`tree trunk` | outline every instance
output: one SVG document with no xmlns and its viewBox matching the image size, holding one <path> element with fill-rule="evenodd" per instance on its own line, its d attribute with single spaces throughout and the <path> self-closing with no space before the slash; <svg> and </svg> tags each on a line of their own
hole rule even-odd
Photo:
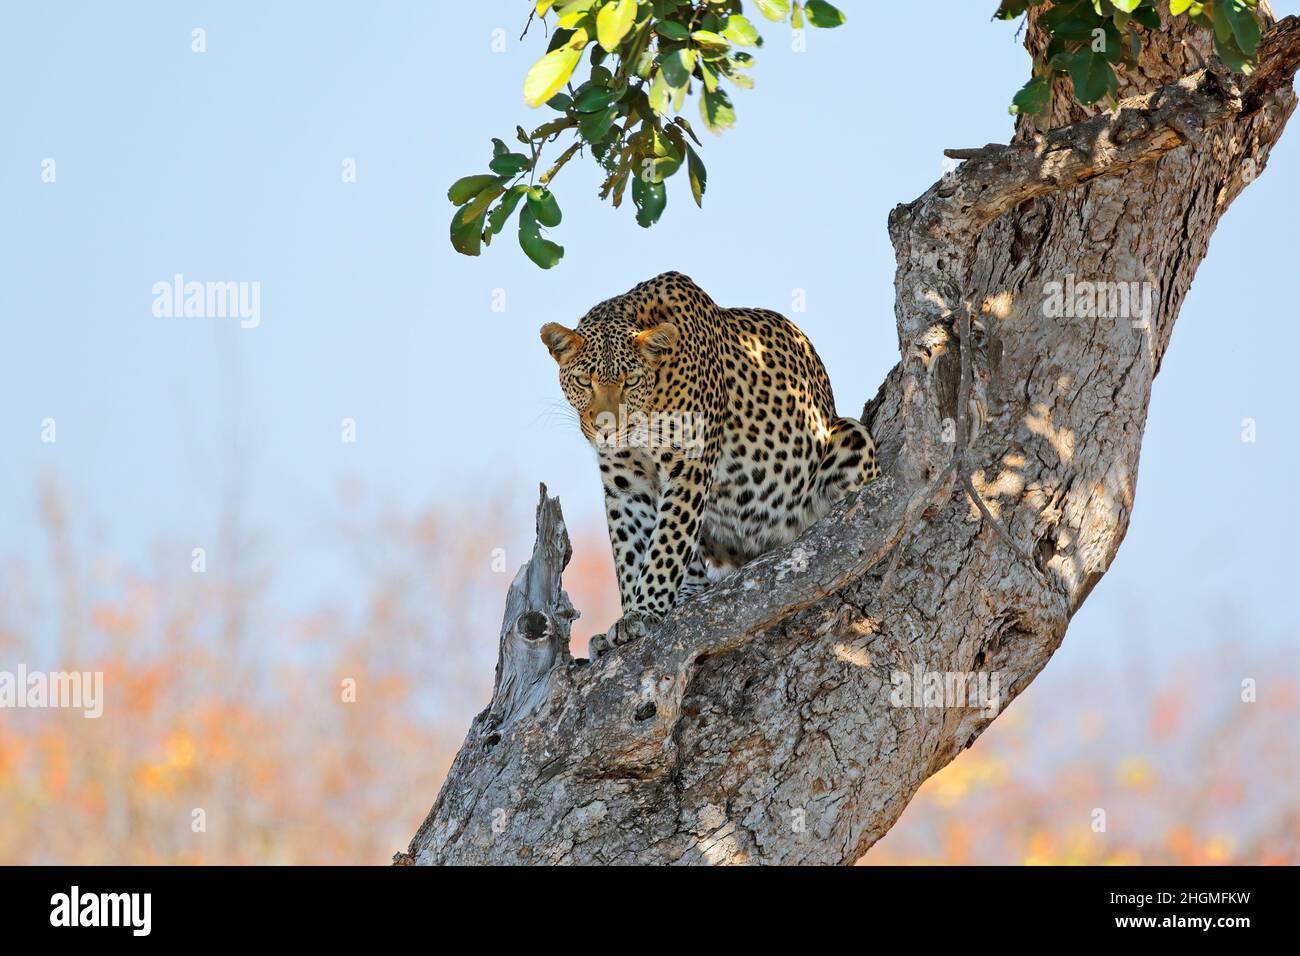
<svg viewBox="0 0 1300 956">
<path fill-rule="evenodd" d="M 1150 37 L 1139 67 L 1123 76 L 1121 109 L 1112 114 L 1084 110 L 1058 88 L 1051 132 L 1037 137 L 1023 122 L 1012 145 L 960 151 L 965 163 L 888 220 L 897 257 L 896 313 L 901 359 L 862 416 L 880 444 L 884 475 L 785 548 L 769 553 L 675 610 L 657 632 L 587 665 L 566 651 L 571 608 L 558 580 L 569 551 L 558 502 L 541 494 L 537 549 L 510 589 L 493 702 L 474 722 L 440 795 L 401 863 L 852 863 L 889 829 L 922 782 L 968 746 L 1047 663 L 1073 615 L 1110 565 L 1129 524 L 1151 387 L 1188 288 L 1222 212 L 1261 169 L 1296 103 L 1291 83 L 1300 60 L 1300 22 L 1293 16 L 1273 25 L 1261 48 L 1261 67 L 1252 77 L 1229 77 L 1211 57 L 1207 38 L 1170 25 Z M 984 679 L 995 703 L 976 697 L 934 697 L 936 673 Z M 1136 283 L 1137 299 L 1125 310 L 1116 285 L 1103 286 L 1094 311 L 1088 283 Z M 1081 308 L 1054 308 L 1072 290 Z M 1027 44 L 1042 42 L 1031 22 Z"/>
</svg>

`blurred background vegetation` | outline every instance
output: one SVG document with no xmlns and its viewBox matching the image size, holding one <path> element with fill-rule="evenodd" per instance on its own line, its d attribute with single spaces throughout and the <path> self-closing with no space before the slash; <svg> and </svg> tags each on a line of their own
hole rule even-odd
<svg viewBox="0 0 1300 956">
<path fill-rule="evenodd" d="M 0 863 L 384 864 L 403 847 L 427 810 L 472 716 L 489 698 L 501 598 L 529 542 L 493 553 L 484 542 L 516 540 L 499 507 L 396 515 L 374 505 L 358 483 L 340 484 L 340 512 L 354 517 L 330 532 L 354 564 L 361 612 L 326 603 L 308 614 L 281 615 L 266 596 L 270 576 L 257 559 L 258 541 L 229 518 L 223 535 L 237 543 L 245 575 L 164 573 L 122 563 L 86 540 L 54 481 L 46 479 L 37 494 L 49 552 L 6 562 L 0 575 L 0 659 L 48 669 L 99 669 L 105 673 L 105 714 L 96 721 L 71 710 L 17 710 L 0 713 Z M 1136 656 L 1116 673 L 1053 664 L 971 749 L 924 786 L 893 831 L 866 856 L 863 863 L 1300 863 L 1300 816 L 1293 791 L 1300 776 L 1300 695 L 1294 658 L 1278 651 L 1252 652 L 1267 689 L 1250 705 L 1223 691 L 1222 670 L 1241 670 L 1241 650 L 1227 633 L 1220 654 L 1198 651 L 1173 672 L 1151 672 Z M 565 585 L 584 616 L 575 627 L 574 651 L 580 654 L 593 628 L 615 617 L 614 586 L 603 528 L 574 529 L 575 555 Z M 57 641 L 34 639 L 48 621 L 57 622 Z M 1106 833 L 1092 831 L 1094 808 L 1106 810 Z M 343 685 L 355 680 L 356 702 L 344 701 Z M 204 810 L 205 831 L 192 829 L 195 809 Z M 36 587 L 52 570 L 57 588 Z"/>
</svg>

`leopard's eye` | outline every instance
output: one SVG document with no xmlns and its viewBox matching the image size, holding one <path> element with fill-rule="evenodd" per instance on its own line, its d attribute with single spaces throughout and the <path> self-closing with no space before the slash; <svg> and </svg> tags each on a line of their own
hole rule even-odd
<svg viewBox="0 0 1300 956">
<path fill-rule="evenodd" d="M 635 388 L 641 384 L 642 380 L 642 376 L 638 374 L 634 374 L 627 377 L 624 384 L 626 388 Z"/>
<path fill-rule="evenodd" d="M 592 389 L 593 381 L 591 374 L 583 374 L 581 375 L 575 376 L 574 380 L 577 385 L 585 389 Z"/>
</svg>

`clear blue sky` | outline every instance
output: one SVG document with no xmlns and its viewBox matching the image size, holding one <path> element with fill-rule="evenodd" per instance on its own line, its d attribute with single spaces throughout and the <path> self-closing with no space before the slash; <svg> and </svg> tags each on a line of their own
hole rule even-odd
<svg viewBox="0 0 1300 956">
<path fill-rule="evenodd" d="M 159 542 L 211 543 L 232 440 L 240 446 L 247 521 L 273 543 L 276 600 L 295 606 L 347 588 L 346 571 L 322 545 L 322 529 L 340 522 L 337 482 L 356 476 L 379 498 L 411 511 L 437 499 L 455 508 L 486 492 L 509 505 L 526 544 L 537 480 L 561 494 L 572 526 L 600 522 L 600 493 L 590 453 L 572 427 L 548 411 L 560 397 L 553 366 L 535 334 L 544 321 L 575 322 L 589 305 L 668 268 L 686 271 L 721 303 L 789 309 L 794 289 L 806 290 L 808 311 L 795 317 L 825 357 L 843 413 L 856 414 L 897 358 L 886 213 L 923 192 L 941 173 L 941 150 L 1007 140 L 1006 104 L 1028 69 L 1011 26 L 988 20 L 995 0 L 873 5 L 873 24 L 849 1 L 845 28 L 810 32 L 808 53 L 791 53 L 785 28 L 767 25 L 752 92 L 737 95 L 738 127 L 705 145 L 711 183 L 702 212 L 675 182 L 663 222 L 649 231 L 594 199 L 595 172 L 575 162 L 558 182 L 567 259 L 554 271 L 540 272 L 509 242 L 474 261 L 454 254 L 447 242 L 448 183 L 485 165 L 490 139 L 539 120 L 521 101 L 522 76 L 545 44 L 539 30 L 518 42 L 527 2 L 427 2 L 8 4 L 0 28 L 0 265 L 0 555 L 48 568 L 35 506 L 37 477 L 57 474 L 98 545 L 141 562 Z M 1174 660 L 1185 646 L 1227 638 L 1266 644 L 1293 637 L 1294 543 L 1299 537 L 1296 398 L 1300 127 L 1294 127 L 1220 227 L 1185 307 L 1155 391 L 1131 531 L 1115 565 L 1077 620 L 1062 655 L 1107 653 L 1136 626 L 1156 660 Z M 192 279 L 261 282 L 261 326 L 242 331 L 233 320 L 154 317 L 151 286 L 178 273 Z M 357 420 L 358 442 L 340 442 L 342 418 Z M 57 444 L 40 442 L 41 421 L 57 420 Z M 207 53 L 190 52 L 193 28 L 206 30 Z M 1257 420 L 1258 442 L 1241 442 L 1244 417 Z M 343 183 L 340 164 L 355 158 L 358 182 Z M 45 158 L 57 162 L 57 182 L 40 181 Z M 506 52 L 492 52 L 493 29 L 507 34 Z M 491 311 L 495 289 L 505 290 L 506 311 Z"/>
</svg>

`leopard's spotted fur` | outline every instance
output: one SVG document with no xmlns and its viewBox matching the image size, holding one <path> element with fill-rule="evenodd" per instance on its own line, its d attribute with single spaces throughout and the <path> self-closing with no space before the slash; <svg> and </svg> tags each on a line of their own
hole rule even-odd
<svg viewBox="0 0 1300 956">
<path fill-rule="evenodd" d="M 759 309 L 719 307 L 686 276 L 670 271 L 590 309 L 574 331 L 550 322 L 540 333 L 559 365 L 562 388 L 578 415 L 585 436 L 596 446 L 625 618 L 607 635 L 593 640 L 593 654 L 637 635 L 678 601 L 707 585 L 709 572 L 724 573 L 795 537 L 839 500 L 877 476 L 874 442 L 860 421 L 836 416 L 829 378 L 809 339 L 780 313 Z"/>
</svg>

